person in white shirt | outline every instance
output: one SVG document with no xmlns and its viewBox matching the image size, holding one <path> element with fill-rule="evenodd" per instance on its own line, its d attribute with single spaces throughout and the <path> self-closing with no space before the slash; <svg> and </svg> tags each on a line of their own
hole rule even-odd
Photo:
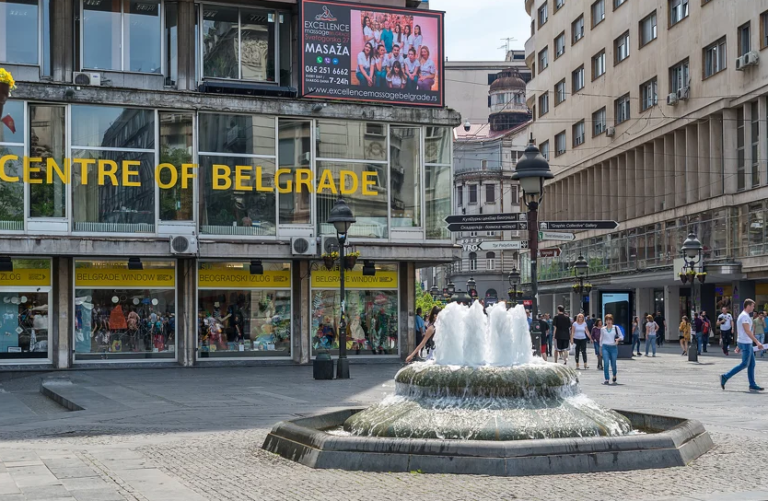
<svg viewBox="0 0 768 501">
<path fill-rule="evenodd" d="M 387 57 L 385 46 L 382 44 L 376 48 L 376 56 L 374 59 L 375 71 L 374 69 L 375 79 L 375 87 L 386 87 L 387 69 Z"/>
<path fill-rule="evenodd" d="M 588 369 L 587 360 L 587 342 L 592 340 L 590 330 L 583 314 L 579 313 L 576 320 L 572 325 L 571 330 L 571 344 L 575 344 L 575 352 L 576 370 L 580 369 L 579 362 L 579 353 L 581 353 L 584 363 L 584 368 Z"/>
<path fill-rule="evenodd" d="M 402 28 L 400 24 L 395 24 L 393 31 L 393 53 L 394 51 L 394 45 L 402 47 L 405 42 L 404 37 L 402 32 Z"/>
<path fill-rule="evenodd" d="M 373 42 L 375 46 L 378 46 L 381 42 L 381 36 L 382 32 L 380 23 L 378 21 L 374 23 L 373 38 Z"/>
<path fill-rule="evenodd" d="M 729 348 L 733 338 L 733 318 L 727 311 L 727 307 L 722 308 L 722 313 L 718 316 L 716 324 L 720 329 L 722 350 L 724 354 L 729 355 Z"/>
<path fill-rule="evenodd" d="M 737 348 L 736 353 L 741 352 L 742 358 L 741 363 L 726 374 L 720 374 L 720 380 L 721 388 L 725 391 L 725 385 L 729 379 L 742 370 L 747 369 L 748 375 L 749 387 L 750 391 L 763 391 L 764 389 L 756 384 L 755 379 L 755 359 L 753 347 L 753 343 L 757 346 L 758 350 L 764 349 L 763 344 L 758 341 L 753 332 L 753 324 L 751 316 L 755 305 L 755 301 L 751 299 L 746 299 L 743 304 L 743 312 L 738 316 L 737 323 Z"/>
<path fill-rule="evenodd" d="M 426 46 L 422 46 L 419 61 L 420 69 L 417 86 L 417 89 L 427 91 L 431 90 L 435 82 L 436 68 L 434 63 L 430 58 L 429 48 Z M 411 50 L 416 50 L 412 48 Z"/>
<path fill-rule="evenodd" d="M 601 329 L 600 342 L 603 359 L 603 367 L 605 380 L 603 384 L 607 385 L 610 384 L 609 379 L 609 362 L 611 367 L 613 384 L 617 384 L 617 368 L 618 342 L 624 339 L 623 335 L 620 329 L 613 324 L 613 317 L 610 313 L 605 316 L 605 326 Z"/>
<path fill-rule="evenodd" d="M 364 42 L 372 42 L 374 38 L 374 34 L 371 21 L 369 17 L 365 16 L 363 20 L 363 26 Z"/>
<path fill-rule="evenodd" d="M 357 78 L 360 86 L 367 87 L 373 87 L 374 83 L 374 72 L 375 66 L 373 58 L 373 45 L 369 42 L 365 44 L 363 51 L 358 54 L 357 61 Z"/>
<path fill-rule="evenodd" d="M 401 50 L 404 55 L 408 54 L 411 48 L 410 42 L 411 40 L 412 31 L 411 26 L 406 24 L 403 29 L 402 42 Z"/>
<path fill-rule="evenodd" d="M 406 88 L 413 90 L 416 88 L 419 76 L 420 62 L 416 58 L 415 50 L 411 48 L 408 53 L 408 58 L 404 62 L 404 68 L 407 79 Z"/>
<path fill-rule="evenodd" d="M 404 74 L 402 70 L 402 64 L 398 61 L 394 61 L 390 71 L 387 77 L 387 87 L 395 89 L 403 89 L 406 83 L 406 79 Z"/>
<path fill-rule="evenodd" d="M 419 54 L 421 53 L 421 47 L 423 42 L 423 38 L 421 29 L 419 25 L 414 26 L 413 34 L 409 40 L 410 46 L 416 49 L 416 53 Z"/>
<path fill-rule="evenodd" d="M 400 53 L 400 49 L 399 45 L 395 44 L 391 53 L 386 56 L 385 63 L 386 68 L 387 66 L 387 71 L 391 72 L 392 69 L 395 62 L 399 62 L 402 70 L 405 59 Z"/>
</svg>

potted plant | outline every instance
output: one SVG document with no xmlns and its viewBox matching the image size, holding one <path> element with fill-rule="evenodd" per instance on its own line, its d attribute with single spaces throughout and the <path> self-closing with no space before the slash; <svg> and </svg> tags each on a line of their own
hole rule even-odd
<svg viewBox="0 0 768 501">
<path fill-rule="evenodd" d="M 585 284 L 584 285 L 584 290 L 586 293 L 590 293 L 593 287 L 591 283 L 587 283 Z"/>
<path fill-rule="evenodd" d="M 579 284 L 573 284 L 572 287 L 573 291 L 577 293 L 580 291 L 581 287 L 581 285 Z"/>
<path fill-rule="evenodd" d="M 699 272 L 701 273 L 697 273 L 696 276 L 700 283 L 704 283 L 706 279 L 707 273 L 705 272 Z"/>
<path fill-rule="evenodd" d="M 688 279 L 688 277 L 686 273 L 682 272 L 681 271 L 678 275 L 680 279 L 683 284 L 687 283 Z"/>
<path fill-rule="evenodd" d="M 329 270 L 333 269 L 334 265 L 334 263 L 338 257 L 338 252 L 333 251 L 335 252 L 327 253 L 322 254 L 322 258 L 324 262 L 325 267 Z"/>
<path fill-rule="evenodd" d="M 360 256 L 360 252 L 358 251 L 354 251 L 345 255 L 345 267 L 350 270 L 353 269 L 359 256 Z"/>
<path fill-rule="evenodd" d="M 14 79 L 10 72 L 3 68 L 0 68 L 0 116 L 2 115 L 2 111 L 3 107 L 10 95 L 10 91 L 15 89 L 16 87 Z"/>
<path fill-rule="evenodd" d="M 696 273 L 694 269 L 688 269 L 686 272 L 686 273 L 689 277 L 690 278 L 696 275 Z"/>
</svg>

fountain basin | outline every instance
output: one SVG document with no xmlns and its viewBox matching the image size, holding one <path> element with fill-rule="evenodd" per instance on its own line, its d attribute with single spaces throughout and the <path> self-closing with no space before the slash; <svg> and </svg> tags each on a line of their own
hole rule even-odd
<svg viewBox="0 0 768 501">
<path fill-rule="evenodd" d="M 371 436 L 340 436 L 327 431 L 339 429 L 343 423 L 364 409 L 354 408 L 278 423 L 267 436 L 262 449 L 316 469 L 339 469 L 351 471 L 449 473 L 507 476 L 584 473 L 589 472 L 661 468 L 684 466 L 712 448 L 712 439 L 699 421 L 626 411 L 616 411 L 627 419 L 635 430 L 644 430 L 644 434 L 579 438 L 556 438 L 541 440 L 525 440 L 503 441 L 441 439 L 387 438 Z"/>
</svg>

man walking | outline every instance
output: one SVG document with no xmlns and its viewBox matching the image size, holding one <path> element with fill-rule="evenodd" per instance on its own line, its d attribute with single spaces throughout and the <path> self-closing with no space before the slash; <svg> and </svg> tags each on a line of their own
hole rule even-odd
<svg viewBox="0 0 768 501">
<path fill-rule="evenodd" d="M 424 335 L 425 331 L 425 324 L 422 315 L 422 308 L 417 308 L 415 320 L 415 330 L 416 346 L 420 345 Z"/>
<path fill-rule="evenodd" d="M 722 350 L 725 355 L 729 355 L 729 347 L 733 337 L 732 327 L 733 325 L 733 319 L 730 313 L 728 313 L 726 307 L 722 307 L 722 312 L 718 317 L 717 324 L 720 328 Z"/>
<path fill-rule="evenodd" d="M 553 339 L 553 322 L 550 314 L 548 312 L 545 316 L 546 322 L 548 326 L 547 333 L 547 355 L 552 357 Z"/>
<path fill-rule="evenodd" d="M 754 375 L 755 369 L 755 357 L 753 347 L 754 342 L 757 346 L 758 350 L 763 350 L 765 346 L 756 339 L 752 329 L 753 323 L 751 316 L 756 302 L 751 299 L 745 299 L 743 310 L 737 320 L 737 354 L 740 350 L 742 357 L 741 363 L 735 367 L 729 372 L 720 376 L 720 383 L 723 391 L 728 380 L 736 374 L 746 368 L 748 372 L 749 387 L 750 391 L 761 391 L 765 389 L 756 384 Z"/>
<path fill-rule="evenodd" d="M 699 354 L 702 353 L 703 339 L 703 321 L 698 313 L 699 312 L 694 312 L 693 328 L 694 330 L 695 341 L 697 344 L 697 349 Z"/>
<path fill-rule="evenodd" d="M 660 311 L 657 311 L 654 320 L 658 326 L 657 339 L 658 346 L 663 346 L 665 340 L 665 336 L 667 328 L 666 320 L 662 315 Z"/>
<path fill-rule="evenodd" d="M 559 353 L 563 360 L 564 365 L 567 365 L 567 356 L 570 346 L 570 335 L 571 323 L 568 317 L 564 313 L 564 307 L 560 304 L 557 308 L 558 312 L 557 316 L 554 318 L 553 323 L 554 336 L 556 343 L 555 357 L 554 362 L 557 363 Z"/>
</svg>

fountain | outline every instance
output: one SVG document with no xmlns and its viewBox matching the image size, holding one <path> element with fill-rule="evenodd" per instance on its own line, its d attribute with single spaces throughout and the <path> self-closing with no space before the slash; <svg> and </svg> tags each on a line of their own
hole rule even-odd
<svg viewBox="0 0 768 501">
<path fill-rule="evenodd" d="M 450 303 L 437 319 L 434 360 L 412 364 L 397 372 L 395 394 L 366 409 L 351 409 L 277 424 L 264 442 L 263 448 L 312 467 L 378 471 L 410 471 L 515 475 L 652 468 L 684 465 L 710 449 L 713 443 L 703 426 L 696 421 L 607 409 L 580 392 L 577 372 L 565 366 L 545 362 L 533 354 L 524 306 L 508 310 L 503 302 L 484 310 L 477 301 L 471 307 Z"/>
</svg>

